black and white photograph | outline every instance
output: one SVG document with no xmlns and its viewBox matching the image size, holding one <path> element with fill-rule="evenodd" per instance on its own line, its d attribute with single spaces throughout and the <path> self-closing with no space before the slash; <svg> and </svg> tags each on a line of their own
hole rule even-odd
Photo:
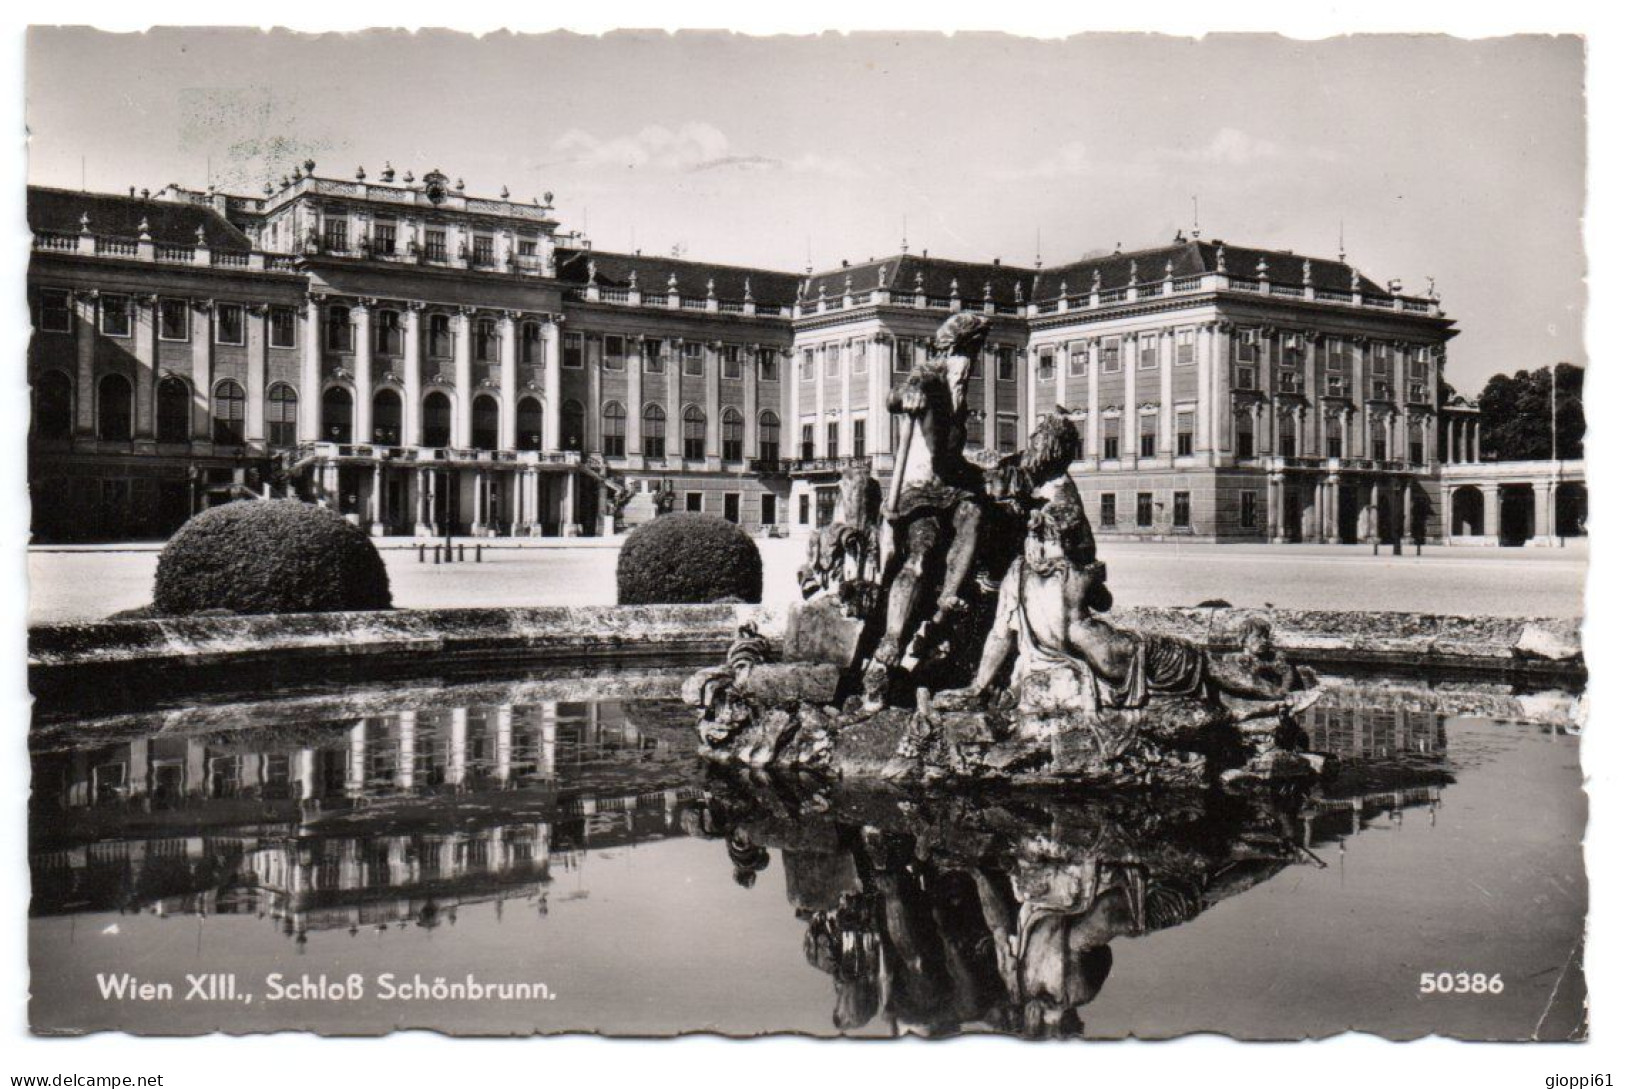
<svg viewBox="0 0 1625 1089">
<path fill-rule="evenodd" d="M 18 1031 L 35 1037 L 384 1036 L 409 1028 L 465 1036 L 1005 1038 L 1009 1063 L 1057 1041 L 1080 1061 L 1103 1041 L 1421 1039 L 1520 1044 L 1549 1088 L 1613 1070 L 1572 1046 L 1619 1033 L 1594 1010 L 1592 871 L 1611 853 L 1588 825 L 1596 645 L 1586 613 L 1598 399 L 1588 380 L 1588 199 L 1588 40 L 1578 33 L 1163 34 L 868 31 L 771 35 L 717 29 L 526 33 L 376 28 L 343 33 L 156 23 L 142 34 L 59 24 L 42 8 L 22 35 L 27 253 L 17 256 L 18 332 L 17 555 L 26 548 L 26 714 L 12 734 L 26 785 Z M 52 1068 L 74 1069 L 73 1040 L 52 1046 Z"/>
</svg>

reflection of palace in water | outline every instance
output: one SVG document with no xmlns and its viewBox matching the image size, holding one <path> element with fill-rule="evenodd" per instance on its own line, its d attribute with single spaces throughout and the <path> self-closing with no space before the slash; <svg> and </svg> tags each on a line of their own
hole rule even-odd
<svg viewBox="0 0 1625 1089">
<path fill-rule="evenodd" d="M 280 920 L 286 932 L 454 921 L 458 904 L 536 898 L 555 870 L 577 868 L 585 852 L 675 834 L 678 806 L 698 793 L 688 779 L 687 746 L 638 727 L 620 703 L 547 702 L 396 711 L 322 729 L 246 730 L 209 736 L 153 737 L 35 756 L 34 914 L 118 909 L 170 914 L 255 914 Z M 641 778 L 617 775 L 634 753 Z"/>
</svg>

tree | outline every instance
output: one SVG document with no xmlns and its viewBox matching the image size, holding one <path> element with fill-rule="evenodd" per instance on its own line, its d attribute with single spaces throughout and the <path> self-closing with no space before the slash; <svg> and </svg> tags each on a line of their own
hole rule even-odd
<svg viewBox="0 0 1625 1089">
<path fill-rule="evenodd" d="M 1552 368 L 1546 367 L 1533 371 L 1521 370 L 1512 375 L 1498 374 L 1488 379 L 1479 398 L 1481 451 L 1486 460 L 1507 461 L 1552 458 Z M 1583 402 L 1584 369 L 1567 363 L 1556 364 L 1556 425 L 1557 455 L 1565 460 L 1584 457 L 1585 420 Z"/>
</svg>

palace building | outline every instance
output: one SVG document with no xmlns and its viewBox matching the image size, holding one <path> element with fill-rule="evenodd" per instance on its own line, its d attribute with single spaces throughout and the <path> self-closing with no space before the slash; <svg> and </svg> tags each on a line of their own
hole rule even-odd
<svg viewBox="0 0 1625 1089">
<path fill-rule="evenodd" d="M 30 479 L 36 540 L 162 537 L 203 506 L 249 495 L 292 494 L 332 506 L 379 535 L 598 535 L 654 516 L 659 497 L 772 534 L 809 529 L 834 517 L 838 473 L 855 459 L 888 476 L 899 432 L 886 397 L 949 313 L 984 312 L 993 330 L 969 388 L 971 444 L 1016 452 L 1039 415 L 1060 409 L 1078 426 L 1085 454 L 1073 471 L 1098 534 L 1111 538 L 1345 542 L 1446 536 L 1442 466 L 1476 462 L 1476 410 L 1467 402 L 1439 403 L 1447 343 L 1457 330 L 1435 299 L 1379 285 L 1343 261 L 1179 236 L 1168 245 L 1043 268 L 953 261 L 907 252 L 808 274 L 600 251 L 555 219 L 550 200 L 476 197 L 442 173 L 322 178 L 310 161 L 259 197 L 170 188 L 115 195 L 31 187 Z"/>
</svg>

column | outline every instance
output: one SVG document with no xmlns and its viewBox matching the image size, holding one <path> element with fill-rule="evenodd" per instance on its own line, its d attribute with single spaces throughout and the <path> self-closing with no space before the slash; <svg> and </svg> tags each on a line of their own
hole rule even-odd
<svg viewBox="0 0 1625 1089">
<path fill-rule="evenodd" d="M 318 791 L 317 758 L 317 750 L 307 747 L 299 750 L 296 756 L 295 771 L 298 787 L 298 800 L 309 801 L 316 799 Z"/>
<path fill-rule="evenodd" d="M 212 357 L 213 339 L 212 316 L 214 305 L 213 300 L 194 300 L 191 343 L 191 374 L 193 390 L 192 438 L 196 441 L 209 441 L 212 437 L 210 410 L 210 400 L 212 389 Z"/>
<path fill-rule="evenodd" d="M 422 303 L 413 301 L 406 303 L 404 310 L 404 324 L 403 393 L 402 446 L 416 446 L 421 444 L 421 381 L 421 323 Z"/>
<path fill-rule="evenodd" d="M 1370 439 L 1371 433 L 1370 413 L 1366 405 L 1367 391 L 1365 380 L 1365 363 L 1368 351 L 1368 343 L 1364 337 L 1355 337 L 1350 339 L 1352 367 L 1351 398 L 1354 408 L 1360 417 L 1358 433 L 1360 439 L 1359 448 L 1346 448 L 1347 456 L 1371 457 Z"/>
<path fill-rule="evenodd" d="M 1481 421 L 1475 418 L 1471 423 L 1471 460 L 1475 463 L 1480 463 L 1482 460 L 1480 446 L 1480 437 Z"/>
<path fill-rule="evenodd" d="M 602 420 L 603 398 L 602 384 L 603 366 L 602 339 L 596 336 L 590 338 L 583 336 L 583 349 L 587 371 L 588 392 L 585 416 L 584 452 L 590 454 L 602 454 Z M 747 418 L 747 449 L 754 449 L 752 435 L 753 423 Z"/>
<path fill-rule="evenodd" d="M 627 339 L 628 352 L 627 365 L 627 396 L 626 447 L 630 466 L 638 467 L 642 466 L 642 449 L 643 371 L 645 346 L 643 336 L 634 336 Z"/>
<path fill-rule="evenodd" d="M 415 786 L 416 752 L 416 729 L 417 711 L 403 711 L 399 713 L 398 728 L 397 762 L 395 772 L 395 786 L 400 790 L 410 792 Z"/>
<path fill-rule="evenodd" d="M 471 328 L 472 308 L 460 307 L 452 318 L 454 357 L 454 397 L 453 446 L 466 449 L 471 445 L 471 432 L 473 389 L 471 351 Z"/>
<path fill-rule="evenodd" d="M 742 413 L 744 417 L 743 452 L 747 461 L 759 456 L 758 418 L 760 411 L 760 396 L 757 354 L 758 346 L 753 344 L 740 349 L 744 354 L 742 365 Z"/>
<path fill-rule="evenodd" d="M 1137 338 L 1131 343 L 1126 337 L 1119 346 L 1123 361 L 1124 399 L 1120 446 L 1123 469 L 1135 468 L 1138 463 L 1140 422 L 1139 417 L 1137 379 L 1139 346 Z"/>
<path fill-rule="evenodd" d="M 1325 457 L 1324 428 L 1324 416 L 1320 408 L 1319 369 L 1318 364 L 1324 341 L 1318 334 L 1305 333 L 1304 338 L 1304 381 L 1303 392 L 1310 407 L 1299 430 L 1299 455 Z"/>
<path fill-rule="evenodd" d="M 500 386 L 499 398 L 500 408 L 498 447 L 503 450 L 512 450 L 517 447 L 516 428 L 518 382 L 517 361 L 517 328 L 514 312 L 504 310 L 498 319 Z M 550 413 L 553 409 L 553 403 L 550 399 L 547 408 Z"/>
<path fill-rule="evenodd" d="M 320 439 L 321 376 L 322 372 L 321 304 L 322 296 L 312 294 L 308 297 L 304 313 L 303 346 L 300 363 L 299 406 L 299 437 L 301 441 L 315 441 Z"/>
<path fill-rule="evenodd" d="M 1500 539 L 1500 514 L 1501 510 L 1500 487 L 1499 483 L 1490 483 L 1483 486 L 1483 526 L 1482 531 L 1487 543 L 1498 544 Z"/>
<path fill-rule="evenodd" d="M 1447 484 L 1441 487 L 1442 523 L 1441 538 L 1444 544 L 1451 545 L 1453 536 L 1455 488 Z"/>
<path fill-rule="evenodd" d="M 95 354 L 97 330 L 98 296 L 94 291 L 75 291 L 73 297 L 75 311 L 76 389 L 76 410 L 75 431 L 82 436 L 90 437 L 96 435 L 96 409 L 97 397 L 95 367 Z"/>
<path fill-rule="evenodd" d="M 1554 511 L 1555 487 L 1550 477 L 1534 481 L 1534 516 L 1533 535 L 1536 542 L 1543 544 L 1556 544 Z"/>
<path fill-rule="evenodd" d="M 1097 466 L 1101 456 L 1102 436 L 1098 381 L 1099 365 L 1097 340 L 1091 337 L 1085 348 L 1088 361 L 1086 439 L 1085 455 Z"/>
<path fill-rule="evenodd" d="M 1325 541 L 1335 543 L 1340 541 L 1339 522 L 1339 481 L 1334 477 L 1325 481 L 1323 486 L 1324 504 L 1321 509 L 1322 517 L 1322 536 Z"/>
<path fill-rule="evenodd" d="M 868 446 L 877 454 L 893 454 L 888 402 L 894 365 L 895 339 L 883 334 L 875 337 L 872 343 L 872 355 L 869 383 Z"/>
<path fill-rule="evenodd" d="M 1283 539 L 1283 480 L 1279 475 L 1271 474 L 1267 479 L 1268 540 L 1272 543 L 1280 543 Z"/>
<path fill-rule="evenodd" d="M 708 344 L 702 348 L 704 356 L 704 410 L 706 414 L 706 437 L 705 441 L 706 469 L 713 471 L 721 470 L 721 403 L 720 390 L 721 356 L 716 344 Z M 567 525 L 574 522 L 573 507 L 567 501 L 566 510 L 563 522 Z M 567 484 L 567 497 L 573 488 L 573 473 L 572 478 Z"/>
<path fill-rule="evenodd" d="M 669 458 L 677 459 L 676 463 L 680 465 L 683 453 L 682 382 L 683 340 L 679 338 L 672 341 L 673 350 L 667 363 L 667 406 L 666 450 Z M 683 509 L 680 499 L 678 509 Z"/>
<path fill-rule="evenodd" d="M 466 707 L 455 707 L 450 712 L 450 732 L 447 756 L 446 782 L 455 788 L 463 786 L 467 776 L 468 734 L 468 713 Z"/>
<path fill-rule="evenodd" d="M 415 533 L 419 536 L 432 535 L 432 509 L 430 505 L 430 479 L 428 469 L 418 468 L 414 471 L 415 497 Z"/>
<path fill-rule="evenodd" d="M 374 461 L 368 508 L 368 519 L 371 530 L 376 536 L 383 531 L 383 497 L 384 487 L 382 462 Z"/>
<path fill-rule="evenodd" d="M 1212 415 L 1213 411 L 1211 340 L 1213 333 L 1211 324 L 1196 328 L 1193 334 L 1195 341 L 1193 348 L 1196 355 L 1197 379 L 1197 399 L 1194 444 L 1194 453 L 1210 462 L 1213 445 Z"/>
<path fill-rule="evenodd" d="M 1157 335 L 1159 358 L 1160 381 L 1159 437 L 1157 448 L 1160 457 L 1172 464 L 1175 448 L 1175 424 L 1173 390 L 1173 331 L 1165 330 Z"/>
<path fill-rule="evenodd" d="M 152 296 L 134 296 L 132 300 L 131 331 L 134 339 L 133 350 L 136 361 L 133 386 L 135 411 L 133 437 L 139 440 L 150 440 L 154 438 L 157 371 L 155 342 L 157 319 L 157 299 Z"/>
<path fill-rule="evenodd" d="M 577 474 L 573 469 L 564 474 L 564 487 L 563 508 L 561 512 L 561 536 L 574 536 L 578 534 L 576 515 L 576 496 Z"/>
<path fill-rule="evenodd" d="M 558 323 L 563 320 L 561 315 L 550 315 L 542 327 L 542 342 L 544 369 L 543 438 L 543 450 L 554 451 L 560 448 L 559 422 L 560 416 L 560 334 Z M 629 415 L 634 411 L 629 408 Z"/>
<path fill-rule="evenodd" d="M 355 394 L 355 441 L 359 443 L 371 443 L 374 438 L 372 414 L 372 342 L 371 299 L 361 299 L 351 307 L 353 330 L 353 363 Z"/>
<path fill-rule="evenodd" d="M 503 705 L 495 709 L 495 734 L 494 775 L 498 782 L 505 784 L 510 780 L 512 773 L 513 727 L 511 705 Z"/>
<path fill-rule="evenodd" d="M 1410 541 L 1415 539 L 1417 527 L 1415 525 L 1413 502 L 1413 487 L 1412 482 L 1406 480 L 1402 492 L 1402 517 L 1401 522 L 1404 541 Z"/>
<path fill-rule="evenodd" d="M 1216 456 L 1230 455 L 1235 449 L 1232 432 L 1234 416 L 1231 407 L 1231 342 L 1232 330 L 1227 322 L 1216 326 L 1210 341 L 1211 353 L 1212 403 L 1214 447 Z"/>
<path fill-rule="evenodd" d="M 264 305 L 254 304 L 245 309 L 247 358 L 246 365 L 245 439 L 250 446 L 262 445 L 265 439 L 265 395 L 267 387 L 267 344 L 266 327 L 267 309 Z"/>
<path fill-rule="evenodd" d="M 360 720 L 349 730 L 345 784 L 347 793 L 353 796 L 362 794 L 366 787 L 368 728 L 366 720 Z"/>
</svg>

